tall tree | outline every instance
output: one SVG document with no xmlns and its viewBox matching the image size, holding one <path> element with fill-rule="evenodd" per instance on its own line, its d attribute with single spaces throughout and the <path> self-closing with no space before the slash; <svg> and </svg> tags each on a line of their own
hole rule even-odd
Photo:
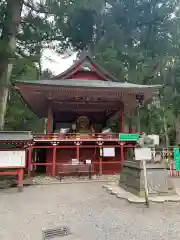
<svg viewBox="0 0 180 240">
<path fill-rule="evenodd" d="M 0 63 L 0 129 L 2 129 L 4 125 L 4 118 L 6 110 L 6 107 L 8 96 L 10 82 L 10 78 L 12 70 L 13 65 L 13 61 L 15 57 L 16 41 L 17 34 L 20 21 L 23 2 L 22 0 L 7 0 L 7 2 L 3 13 L 4 15 L 0 40 L 0 56 L 1 54 Z"/>
<path fill-rule="evenodd" d="M 26 130 L 32 131 L 38 133 L 42 133 L 44 129 L 43 124 L 44 126 L 44 119 L 40 119 L 33 113 L 32 112 L 27 105 L 23 100 L 15 89 L 11 88 L 10 88 L 8 104 L 7 105 L 7 113 L 5 118 L 5 122 L 4 129 L 7 130 L 15 131 L 20 130 Z M 26 58 L 18 58 L 12 72 L 11 81 L 14 81 L 14 79 L 24 80 L 25 79 L 33 80 L 36 79 L 37 75 L 39 74 L 39 70 L 37 66 L 29 60 Z M 46 71 L 42 71 L 42 78 L 46 78 L 46 79 L 52 75 L 53 74 L 49 71 L 45 70 Z"/>
<path fill-rule="evenodd" d="M 62 41 L 62 36 L 58 33 L 57 29 L 54 25 L 54 22 L 51 21 L 52 14 L 50 10 L 52 5 L 53 5 L 53 1 L 17 0 L 2 0 L 0 3 L 0 12 L 2 13 L 0 17 L 0 56 L 1 54 L 0 63 L 0 129 L 2 129 L 4 125 L 4 119 L 5 115 L 9 89 L 10 85 L 10 80 L 12 69 L 16 59 L 21 56 L 29 59 L 33 62 L 37 63 L 39 67 L 39 71 L 36 78 L 40 78 L 41 72 L 41 54 L 44 47 L 54 47 L 51 43 L 53 40 Z"/>
</svg>

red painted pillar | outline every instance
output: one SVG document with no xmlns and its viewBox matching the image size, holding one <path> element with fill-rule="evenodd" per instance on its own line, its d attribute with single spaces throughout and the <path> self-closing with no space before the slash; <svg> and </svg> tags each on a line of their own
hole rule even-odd
<svg viewBox="0 0 180 240">
<path fill-rule="evenodd" d="M 125 130 L 125 119 L 124 110 L 124 106 L 121 113 L 121 132 L 123 133 Z"/>
<path fill-rule="evenodd" d="M 102 161 L 103 151 L 102 147 L 98 148 L 100 149 L 99 153 L 100 151 L 99 162 L 99 175 L 102 176 Z"/>
<path fill-rule="evenodd" d="M 24 172 L 22 168 L 18 170 L 18 190 L 21 191 L 23 190 L 23 174 Z"/>
<path fill-rule="evenodd" d="M 29 146 L 28 151 L 28 177 L 29 179 L 31 175 L 31 171 L 32 159 L 32 150 L 33 150 L 32 146 Z"/>
<path fill-rule="evenodd" d="M 79 162 L 80 156 L 80 145 L 78 144 L 76 144 L 76 158 Z"/>
<path fill-rule="evenodd" d="M 121 163 L 121 169 L 122 169 L 124 162 L 125 158 L 124 160 L 124 145 L 122 144 L 120 145 L 120 149 Z"/>
<path fill-rule="evenodd" d="M 47 134 L 51 134 L 52 132 L 52 110 L 50 106 L 48 108 L 48 113 L 47 126 Z"/>
<path fill-rule="evenodd" d="M 52 176 L 55 176 L 56 174 L 56 148 L 57 150 L 56 145 L 53 145 L 53 150 L 52 163 Z"/>
</svg>

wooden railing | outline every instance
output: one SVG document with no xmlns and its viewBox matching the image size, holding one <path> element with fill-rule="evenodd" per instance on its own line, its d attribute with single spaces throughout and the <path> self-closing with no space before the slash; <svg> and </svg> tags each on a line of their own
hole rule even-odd
<svg viewBox="0 0 180 240">
<path fill-rule="evenodd" d="M 116 174 L 120 172 L 123 162 L 121 161 L 102 161 L 102 174 Z M 36 170 L 35 170 L 37 166 L 44 166 L 52 168 L 52 162 L 50 163 L 34 163 L 33 161 L 32 166 L 33 166 L 32 171 L 32 176 L 35 176 L 36 174 Z M 92 163 L 94 171 L 94 173 L 98 175 L 99 173 L 99 165 L 100 165 L 99 161 L 93 161 Z M 59 167 L 63 165 L 63 164 L 67 165 L 67 162 L 57 162 L 55 172 L 57 176 L 59 172 Z M 49 173 L 51 176 L 51 171 L 53 170 L 50 170 Z"/>
<path fill-rule="evenodd" d="M 43 141 L 43 140 L 47 141 L 47 140 L 51 141 L 56 140 L 54 141 L 69 140 L 96 140 L 100 139 L 105 140 L 118 140 L 119 138 L 119 133 L 109 133 L 105 134 L 101 133 L 95 133 L 91 135 L 87 136 L 82 136 L 79 134 L 68 133 L 64 134 L 58 133 L 53 133 L 51 134 L 34 134 L 33 136 L 35 141 Z"/>
</svg>

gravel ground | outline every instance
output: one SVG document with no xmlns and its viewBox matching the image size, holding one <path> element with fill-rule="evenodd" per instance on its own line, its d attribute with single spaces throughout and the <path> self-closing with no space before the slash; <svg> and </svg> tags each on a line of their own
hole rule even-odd
<svg viewBox="0 0 180 240">
<path fill-rule="evenodd" d="M 72 233 L 69 237 L 62 237 L 58 239 L 77 240 L 86 240 L 121 240 L 153 240 L 180 239 L 180 203 L 152 204 L 149 210 L 143 205 L 134 205 L 110 195 L 102 188 L 103 183 L 75 183 L 73 184 L 61 184 L 37 186 L 29 187 L 25 188 L 23 193 L 16 193 L 17 189 L 11 189 L 0 192 L 0 240 L 42 240 L 42 228 L 51 228 L 64 225 L 69 227 Z"/>
<path fill-rule="evenodd" d="M 29 184 L 34 185 L 38 184 L 61 183 L 59 182 L 63 183 L 70 182 L 72 183 L 82 181 L 91 181 L 95 180 L 106 181 L 118 181 L 120 177 L 119 173 L 118 175 L 103 175 L 101 176 L 95 175 L 94 174 L 90 180 L 88 176 L 83 176 L 75 177 L 69 176 L 63 177 L 61 181 L 57 178 L 59 177 L 56 178 L 48 176 L 41 176 L 43 175 L 33 177 L 33 178 L 28 179 L 28 178 L 24 180 L 24 184 Z"/>
</svg>

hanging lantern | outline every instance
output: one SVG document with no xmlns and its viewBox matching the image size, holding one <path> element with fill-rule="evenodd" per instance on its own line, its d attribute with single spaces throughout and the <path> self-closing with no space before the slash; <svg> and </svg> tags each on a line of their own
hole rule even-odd
<svg viewBox="0 0 180 240">
<path fill-rule="evenodd" d="M 76 124 L 74 122 L 72 125 L 72 129 L 75 133 L 76 128 Z"/>
</svg>

